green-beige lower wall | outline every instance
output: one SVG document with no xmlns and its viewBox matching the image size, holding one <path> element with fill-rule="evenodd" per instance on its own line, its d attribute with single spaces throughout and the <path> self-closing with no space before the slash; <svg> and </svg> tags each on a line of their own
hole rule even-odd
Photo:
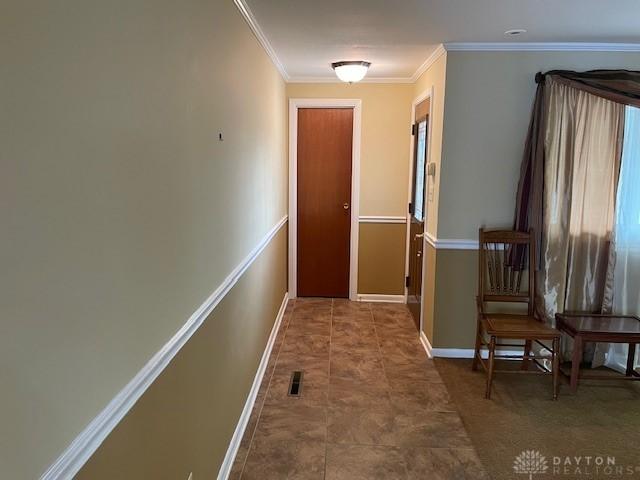
<svg viewBox="0 0 640 480">
<path fill-rule="evenodd" d="M 423 330 L 429 341 L 434 348 L 470 349 L 474 347 L 476 327 L 476 313 L 475 298 L 477 291 L 477 250 L 460 250 L 436 249 L 431 245 L 427 243 L 426 252 L 426 265 L 425 280 L 424 321 Z"/>
<path fill-rule="evenodd" d="M 406 246 L 406 224 L 380 223 L 360 223 L 359 228 L 358 279 L 358 293 L 363 294 L 394 295 L 404 295 L 405 258 Z"/>
<path fill-rule="evenodd" d="M 423 268 L 424 268 L 423 279 L 423 297 L 422 301 L 423 313 L 423 331 L 433 347 L 434 341 L 433 331 L 434 333 L 435 297 L 436 265 L 437 253 L 436 249 L 430 244 L 425 242 L 425 252 Z"/>
<path fill-rule="evenodd" d="M 78 474 L 77 479 L 98 480 L 129 479 L 173 479 L 186 480 L 191 471 L 194 479 L 215 478 L 221 465 L 245 403 L 286 290 L 287 229 L 283 227 L 191 338 L 115 429 L 111 433 Z"/>
</svg>

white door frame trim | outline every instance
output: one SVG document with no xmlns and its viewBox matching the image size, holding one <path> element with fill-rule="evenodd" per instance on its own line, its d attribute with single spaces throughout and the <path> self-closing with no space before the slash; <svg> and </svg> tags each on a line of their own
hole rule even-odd
<svg viewBox="0 0 640 480">
<path fill-rule="evenodd" d="M 353 301 L 357 300 L 359 221 L 360 173 L 361 129 L 361 99 L 291 98 L 289 102 L 289 249 L 288 253 L 289 265 L 288 285 L 290 298 L 297 298 L 297 130 L 298 108 L 353 108 L 353 130 L 352 163 L 351 202 L 350 260 L 349 291 L 349 298 Z"/>
<path fill-rule="evenodd" d="M 426 99 L 430 99 L 429 112 L 429 119 L 427 133 L 427 149 L 425 163 L 427 165 L 431 162 L 432 152 L 432 134 L 433 128 L 432 124 L 433 116 L 434 92 L 434 87 L 432 86 L 420 94 L 412 101 L 411 112 L 411 125 L 415 124 L 415 110 L 417 106 Z M 414 139 L 412 134 L 410 140 L 409 173 L 409 184 L 407 205 L 412 202 L 413 182 L 413 171 Z M 411 216 L 407 207 L 406 220 L 406 247 L 405 270 L 405 277 L 409 275 L 410 236 Z M 429 217 L 429 185 L 428 176 L 425 175 L 425 209 L 423 239 L 423 246 L 426 246 L 427 228 L 427 221 Z M 423 248 L 422 265 L 421 302 L 424 301 L 425 270 L 426 256 Z M 420 315 L 420 332 L 423 332 L 424 312 L 424 308 L 421 308 Z M 408 298 L 408 287 L 405 286 L 405 298 Z"/>
</svg>

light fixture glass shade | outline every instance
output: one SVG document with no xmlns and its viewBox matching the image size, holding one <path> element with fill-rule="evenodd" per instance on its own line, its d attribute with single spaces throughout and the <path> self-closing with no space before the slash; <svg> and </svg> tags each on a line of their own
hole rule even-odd
<svg viewBox="0 0 640 480">
<path fill-rule="evenodd" d="M 338 78 L 344 82 L 353 83 L 361 80 L 365 77 L 371 62 L 361 61 L 343 61 L 332 63 L 332 67 L 335 71 Z"/>
</svg>

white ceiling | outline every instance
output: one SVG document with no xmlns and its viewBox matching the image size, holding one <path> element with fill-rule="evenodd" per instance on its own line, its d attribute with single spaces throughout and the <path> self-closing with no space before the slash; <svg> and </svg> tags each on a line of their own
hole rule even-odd
<svg viewBox="0 0 640 480">
<path fill-rule="evenodd" d="M 264 43 L 268 43 L 290 80 L 320 78 L 335 79 L 329 63 L 341 60 L 365 60 L 373 62 L 367 78 L 409 79 L 441 43 L 464 42 L 578 42 L 601 43 L 640 43 L 640 0 L 235 0 L 238 4 L 244 2 Z M 504 37 L 504 31 L 523 27 L 528 33 L 517 37 Z"/>
</svg>

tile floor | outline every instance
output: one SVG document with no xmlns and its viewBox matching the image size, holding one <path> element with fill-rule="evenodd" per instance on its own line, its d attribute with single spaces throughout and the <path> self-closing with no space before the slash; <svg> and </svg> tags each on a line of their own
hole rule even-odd
<svg viewBox="0 0 640 480">
<path fill-rule="evenodd" d="M 488 479 L 458 415 L 451 403 L 446 389 L 432 361 L 427 359 L 406 306 L 398 304 L 378 304 L 356 303 L 341 299 L 299 299 L 288 304 L 258 397 L 231 473 L 231 479 L 350 479 Z M 303 370 L 303 385 L 300 397 L 288 396 L 290 377 L 294 370 Z"/>
</svg>

